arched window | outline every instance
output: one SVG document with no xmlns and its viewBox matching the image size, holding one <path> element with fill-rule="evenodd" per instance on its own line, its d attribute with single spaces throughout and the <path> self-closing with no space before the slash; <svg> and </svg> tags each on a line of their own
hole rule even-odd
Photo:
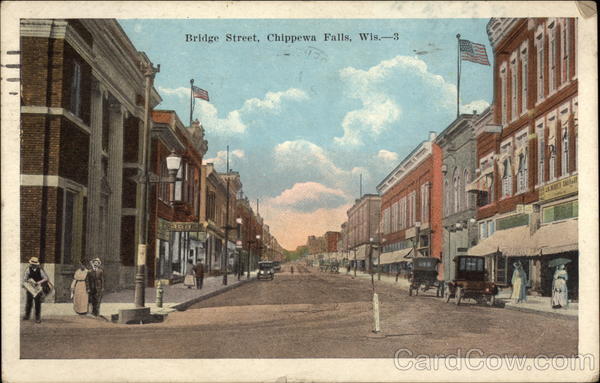
<svg viewBox="0 0 600 383">
<path fill-rule="evenodd" d="M 459 211 L 459 199 L 460 201 L 459 194 L 459 188 L 460 178 L 458 170 L 459 169 L 455 169 L 453 179 L 453 213 L 455 213 Z"/>
<path fill-rule="evenodd" d="M 470 181 L 470 177 L 469 170 L 465 169 L 463 173 L 463 184 L 460 192 L 463 196 L 463 208 L 466 208 L 465 209 L 469 207 L 469 195 L 466 191 L 466 187 L 467 185 Z"/>
</svg>

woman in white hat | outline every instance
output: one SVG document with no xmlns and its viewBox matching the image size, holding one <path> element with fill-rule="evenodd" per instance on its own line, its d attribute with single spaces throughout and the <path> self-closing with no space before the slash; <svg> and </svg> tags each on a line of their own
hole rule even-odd
<svg viewBox="0 0 600 383">
<path fill-rule="evenodd" d="M 33 284 L 41 287 L 43 283 L 48 282 L 48 277 L 44 270 L 41 267 L 38 257 L 31 257 L 29 260 L 29 266 L 25 272 L 23 280 L 23 284 Z M 24 320 L 29 320 L 33 304 L 35 302 L 35 318 L 36 323 L 41 323 L 41 307 L 43 296 L 41 290 L 34 296 L 30 291 L 26 289 L 27 294 Z"/>
</svg>

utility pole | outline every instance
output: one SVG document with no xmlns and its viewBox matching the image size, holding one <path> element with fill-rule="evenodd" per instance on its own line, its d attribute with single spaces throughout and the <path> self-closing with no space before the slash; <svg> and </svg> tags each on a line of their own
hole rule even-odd
<svg viewBox="0 0 600 383">
<path fill-rule="evenodd" d="M 229 256 L 229 231 L 230 227 L 229 223 L 230 211 L 230 188 L 229 165 L 229 145 L 227 145 L 226 176 L 227 193 L 226 200 L 226 214 L 225 237 L 225 254 L 223 280 L 223 285 L 227 285 L 227 280 Z"/>
<path fill-rule="evenodd" d="M 147 221 L 148 179 L 148 170 L 150 146 L 150 102 L 151 90 L 155 76 L 160 70 L 160 64 L 153 68 L 152 64 L 147 64 L 143 69 L 145 79 L 144 118 L 144 122 L 142 152 L 142 166 L 143 172 L 142 181 L 140 184 L 140 194 L 141 196 L 139 209 L 140 215 L 140 229 L 138 238 L 137 261 L 135 280 L 135 285 L 134 300 L 136 308 L 143 308 L 145 304 L 145 272 L 147 245 L 147 231 L 148 225 Z"/>
</svg>

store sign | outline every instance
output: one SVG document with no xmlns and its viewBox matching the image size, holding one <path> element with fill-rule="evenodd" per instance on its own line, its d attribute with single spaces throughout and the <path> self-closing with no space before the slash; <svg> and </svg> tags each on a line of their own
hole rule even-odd
<svg viewBox="0 0 600 383">
<path fill-rule="evenodd" d="M 206 241 L 207 237 L 207 233 L 205 232 L 190 232 L 189 234 L 190 238 L 191 238 L 198 241 Z"/>
<path fill-rule="evenodd" d="M 197 222 L 171 222 L 170 225 L 170 231 L 177 232 L 198 232 L 202 231 L 202 229 L 201 225 Z"/>
<path fill-rule="evenodd" d="M 539 190 L 539 197 L 540 201 L 543 201 L 552 199 L 574 193 L 578 192 L 578 176 L 576 175 L 552 183 L 545 186 Z"/>
</svg>

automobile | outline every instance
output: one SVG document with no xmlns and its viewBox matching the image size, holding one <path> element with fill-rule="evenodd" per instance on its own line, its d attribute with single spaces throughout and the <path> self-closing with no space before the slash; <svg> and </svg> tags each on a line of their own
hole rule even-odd
<svg viewBox="0 0 600 383">
<path fill-rule="evenodd" d="M 273 262 L 267 262 L 263 261 L 258 263 L 258 270 L 257 279 L 268 279 L 273 280 L 275 272 L 273 266 Z"/>
<path fill-rule="evenodd" d="M 485 269 L 485 261 L 484 257 L 478 256 L 461 255 L 454 258 L 455 268 L 456 272 L 455 277 L 452 281 L 448 281 L 444 290 L 444 298 L 447 303 L 454 297 L 456 305 L 460 304 L 463 299 L 473 299 L 480 303 L 488 303 L 493 307 L 496 303 L 496 296 L 498 293 L 498 288 L 496 284 L 488 280 L 488 275 Z"/>
<path fill-rule="evenodd" d="M 274 261 L 273 263 L 273 267 L 275 272 L 280 272 L 281 270 L 281 265 L 279 261 Z"/>
<path fill-rule="evenodd" d="M 441 296 L 442 292 L 443 281 L 438 281 L 438 265 L 440 261 L 438 258 L 430 257 L 417 257 L 412 260 L 412 269 L 409 275 L 409 295 L 418 295 L 419 291 L 425 292 L 431 289 L 435 289 L 436 297 Z"/>
</svg>

